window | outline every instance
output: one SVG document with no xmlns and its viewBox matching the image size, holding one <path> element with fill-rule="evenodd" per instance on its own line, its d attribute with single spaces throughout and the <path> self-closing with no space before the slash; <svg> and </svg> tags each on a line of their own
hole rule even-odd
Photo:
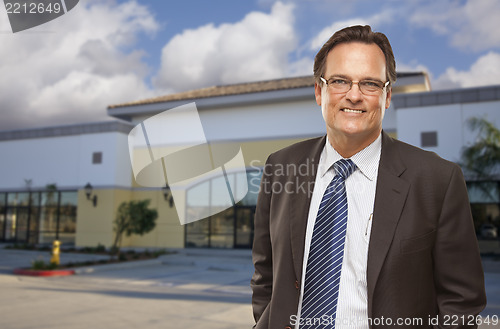
<svg viewBox="0 0 500 329">
<path fill-rule="evenodd" d="M 421 135 L 421 147 L 434 147 L 438 146 L 437 139 L 437 132 L 435 131 L 433 132 L 422 132 Z"/>
<path fill-rule="evenodd" d="M 500 197 L 500 181 L 476 181 L 474 182 L 467 182 L 467 185 L 472 214 L 479 243 L 479 248 L 482 253 L 498 253 L 500 250 L 497 239 L 500 231 L 500 209 L 499 205 Z"/>
<path fill-rule="evenodd" d="M 76 216 L 78 191 L 45 191 L 43 192 L 20 192 L 0 193 L 0 240 L 21 243 L 28 243 L 32 244 L 41 243 L 52 243 L 53 240 L 58 239 L 63 243 L 73 244 L 75 240 L 76 228 Z"/>
<path fill-rule="evenodd" d="M 188 222 L 194 218 L 205 218 L 191 222 L 186 225 L 186 247 L 223 248 L 250 248 L 253 241 L 253 220 L 262 171 L 257 170 L 230 173 L 226 176 L 233 188 L 233 192 L 240 201 L 234 206 L 226 204 L 227 200 L 217 191 L 222 191 L 227 186 L 224 177 L 215 177 L 200 183 L 187 190 L 186 208 Z M 244 187 L 248 185 L 248 193 Z M 214 215 L 209 216 L 210 212 Z"/>
<path fill-rule="evenodd" d="M 94 152 L 92 156 L 92 164 L 101 164 L 102 162 L 102 152 Z"/>
</svg>

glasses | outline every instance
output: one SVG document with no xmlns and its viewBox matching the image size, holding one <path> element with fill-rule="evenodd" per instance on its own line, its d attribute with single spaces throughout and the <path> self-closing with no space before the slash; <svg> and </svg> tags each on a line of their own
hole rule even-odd
<svg viewBox="0 0 500 329">
<path fill-rule="evenodd" d="M 376 80 L 368 80 L 354 81 L 347 79 L 337 77 L 333 77 L 327 80 L 320 76 L 321 81 L 326 84 L 330 88 L 330 92 L 337 94 L 341 94 L 346 93 L 351 90 L 353 84 L 358 84 L 361 93 L 365 95 L 378 95 L 389 85 L 390 81 L 384 82 Z"/>
</svg>

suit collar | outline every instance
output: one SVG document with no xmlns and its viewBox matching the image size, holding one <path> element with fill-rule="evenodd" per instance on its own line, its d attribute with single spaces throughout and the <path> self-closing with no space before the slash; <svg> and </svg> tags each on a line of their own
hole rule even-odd
<svg viewBox="0 0 500 329">
<path fill-rule="evenodd" d="M 317 172 L 320 156 L 326 141 L 326 136 L 317 139 L 309 150 L 303 153 L 303 157 L 299 158 L 298 164 L 307 164 L 307 170 L 305 175 L 299 174 L 296 178 L 298 187 L 303 186 L 305 189 L 297 189 L 294 194 L 291 194 L 290 223 L 290 230 L 292 245 L 291 245 L 294 267 L 299 283 L 302 276 L 302 271 L 306 231 L 309 208 Z"/>
<path fill-rule="evenodd" d="M 382 151 L 381 155 L 380 168 L 383 168 L 392 174 L 397 177 L 401 176 L 406 169 L 406 166 L 402 160 L 396 145 L 397 141 L 393 139 L 382 130 Z"/>
</svg>

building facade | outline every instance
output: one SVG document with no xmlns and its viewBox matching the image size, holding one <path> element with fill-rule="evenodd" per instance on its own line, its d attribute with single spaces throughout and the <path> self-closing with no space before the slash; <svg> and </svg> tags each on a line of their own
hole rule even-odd
<svg viewBox="0 0 500 329">
<path fill-rule="evenodd" d="M 111 245 L 114 237 L 113 222 L 119 205 L 125 201 L 150 199 L 150 207 L 157 209 L 159 215 L 155 229 L 144 236 L 132 236 L 124 238 L 123 245 L 135 247 L 191 247 L 250 248 L 253 240 L 253 219 L 262 169 L 269 154 L 300 140 L 324 135 L 325 124 L 314 97 L 314 81 L 312 77 L 293 78 L 207 88 L 124 104 L 108 106 L 108 113 L 115 121 L 58 127 L 0 132 L 0 148 L 5 160 L 0 163 L 0 240 L 22 243 L 49 243 L 54 239 L 81 246 Z M 170 195 L 160 188 L 141 187 L 134 181 L 128 148 L 128 135 L 132 128 L 147 119 L 162 112 L 195 101 L 207 140 L 211 143 L 237 143 L 241 148 L 245 165 L 244 171 L 228 173 L 227 178 L 236 184 L 246 180 L 249 191 L 241 201 L 226 209 L 212 197 L 208 206 L 221 211 L 207 218 L 185 225 L 180 224 L 176 209 L 179 205 L 171 202 Z M 427 74 L 417 73 L 398 73 L 398 80 L 393 89 L 393 104 L 386 112 L 383 125 L 385 132 L 420 147 L 424 132 L 430 142 L 435 134 L 438 146 L 424 146 L 453 161 L 457 161 L 457 152 L 469 139 L 456 137 L 456 130 L 462 128 L 467 115 L 475 115 L 479 108 L 496 120 L 500 120 L 498 87 L 488 90 L 471 89 L 441 92 L 431 92 Z M 198 190 L 211 191 L 222 177 L 213 177 L 193 182 L 186 191 L 184 203 L 196 206 Z M 89 182 L 93 188 L 88 197 L 84 188 Z M 481 97 L 458 96 L 479 93 Z M 460 120 L 449 120 L 458 116 Z"/>
<path fill-rule="evenodd" d="M 500 127 L 500 86 L 481 87 L 452 90 L 444 90 L 402 95 L 397 95 L 392 102 L 396 110 L 398 139 L 426 150 L 431 151 L 452 162 L 461 163 L 462 150 L 476 142 L 480 132 L 472 129 L 469 123 L 472 118 L 486 119 L 496 127 Z M 493 177 L 489 180 L 479 179 L 472 173 L 464 171 L 468 187 L 470 201 L 476 228 L 479 238 L 491 238 L 498 237 L 498 227 L 500 227 L 500 176 Z"/>
</svg>

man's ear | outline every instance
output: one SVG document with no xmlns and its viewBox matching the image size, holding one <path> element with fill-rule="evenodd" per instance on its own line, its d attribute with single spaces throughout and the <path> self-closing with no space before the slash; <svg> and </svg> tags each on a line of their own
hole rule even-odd
<svg viewBox="0 0 500 329">
<path fill-rule="evenodd" d="M 388 109 L 390 105 L 391 101 L 392 93 L 392 87 L 391 87 L 389 88 L 388 88 L 386 100 L 385 108 Z"/>
<path fill-rule="evenodd" d="M 321 106 L 322 93 L 322 89 L 315 81 L 314 91 L 315 89 L 315 98 L 318 105 Z"/>
</svg>

